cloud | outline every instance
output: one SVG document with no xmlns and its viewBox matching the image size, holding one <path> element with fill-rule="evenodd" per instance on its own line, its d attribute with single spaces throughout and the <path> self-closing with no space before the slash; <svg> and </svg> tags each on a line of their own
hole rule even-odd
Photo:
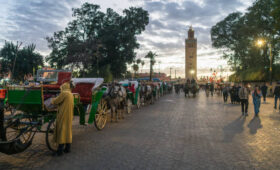
<svg viewBox="0 0 280 170">
<path fill-rule="evenodd" d="M 141 6 L 150 13 L 150 22 L 144 33 L 137 37 L 141 47 L 138 51 L 138 58 L 145 56 L 146 53 L 151 50 L 159 54 L 158 59 L 162 63 L 161 66 L 164 70 L 171 66 L 177 67 L 179 73 L 184 73 L 184 56 L 185 52 L 184 45 L 184 41 L 187 36 L 187 30 L 191 24 L 194 28 L 196 37 L 198 41 L 198 58 L 203 60 L 198 60 L 198 66 L 201 68 L 207 67 L 207 65 L 212 67 L 222 63 L 226 65 L 226 61 L 221 60 L 221 52 L 211 47 L 210 30 L 212 26 L 232 12 L 246 9 L 254 0 L 114 0 L 114 2 L 107 0 L 87 0 L 91 3 L 95 3 L 101 6 L 102 11 L 109 7 L 121 13 L 122 10 L 131 6 Z M 51 35 L 56 31 L 63 30 L 68 22 L 72 20 L 71 14 L 72 14 L 71 8 L 80 7 L 86 0 L 30 0 L 26 1 L 10 0 L 8 1 L 0 0 L 1 6 L 0 11 L 2 15 L 0 15 L 0 27 L 5 29 L 0 29 L 0 47 L 3 39 L 13 41 L 21 41 L 25 44 L 35 43 L 39 51 L 45 55 L 49 53 L 45 37 Z"/>
<path fill-rule="evenodd" d="M 71 17 L 71 6 L 73 6 L 75 1 L 74 0 L 62 1 L 50 0 L 46 1 L 43 0 L 39 1 L 18 1 L 11 7 L 8 17 L 7 15 L 7 20 L 11 22 L 11 24 L 7 24 L 7 29 L 12 31 L 5 33 L 5 38 L 11 41 L 21 41 L 25 44 L 35 43 L 40 51 L 46 51 L 48 50 L 46 41 L 45 37 L 50 35 L 54 32 L 59 30 L 63 28 L 67 22 L 69 17 Z"/>
<path fill-rule="evenodd" d="M 195 34 L 198 41 L 198 68 L 211 67 L 217 67 L 220 65 L 226 65 L 227 62 L 221 59 L 222 52 L 211 47 L 211 40 L 210 33 L 211 27 L 228 15 L 228 14 L 237 10 L 238 9 L 246 7 L 251 4 L 252 0 L 245 1 L 237 0 L 209 0 L 193 1 L 188 0 L 184 1 L 145 1 L 144 8 L 148 10 L 151 16 L 150 23 L 141 40 L 145 42 L 149 50 L 152 49 L 161 53 L 170 60 L 170 56 L 173 56 L 173 60 L 181 60 L 177 65 L 182 65 L 184 61 L 180 58 L 184 57 L 184 40 L 187 36 L 187 31 L 189 26 L 192 25 L 195 31 Z M 154 41 L 149 38 L 144 37 L 158 37 L 159 35 L 163 39 L 172 39 L 172 42 L 159 42 L 157 38 L 152 38 Z M 171 63 L 166 63 L 166 67 Z M 159 60 L 165 61 L 160 58 Z"/>
</svg>

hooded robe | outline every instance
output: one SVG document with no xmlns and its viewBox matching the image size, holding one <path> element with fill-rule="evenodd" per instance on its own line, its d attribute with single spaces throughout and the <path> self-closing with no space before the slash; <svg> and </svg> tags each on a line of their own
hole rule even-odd
<svg viewBox="0 0 280 170">
<path fill-rule="evenodd" d="M 61 93 L 57 97 L 52 100 L 52 104 L 57 105 L 58 105 L 58 111 L 56 117 L 56 125 L 54 135 L 54 140 L 57 144 L 61 144 L 72 143 L 72 122 L 73 118 L 74 102 L 74 98 L 72 93 L 71 92 L 70 85 L 69 83 L 65 83 L 61 85 L 60 90 L 61 88 Z"/>
</svg>

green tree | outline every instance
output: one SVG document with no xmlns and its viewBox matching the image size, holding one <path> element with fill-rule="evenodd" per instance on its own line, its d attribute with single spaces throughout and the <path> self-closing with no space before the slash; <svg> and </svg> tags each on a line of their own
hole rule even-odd
<svg viewBox="0 0 280 170">
<path fill-rule="evenodd" d="M 280 0 L 274 0 L 272 15 L 274 17 L 275 23 L 275 31 L 279 31 L 280 29 Z"/>
<path fill-rule="evenodd" d="M 134 72 L 134 77 L 138 76 L 137 75 L 138 70 L 139 72 L 139 65 L 138 64 L 134 64 L 133 63 L 132 68 Z"/>
<path fill-rule="evenodd" d="M 265 69 L 267 73 L 265 77 L 268 79 L 268 74 L 270 62 L 268 47 L 268 43 L 272 44 L 273 50 L 273 63 L 279 60 L 278 52 L 280 47 L 278 41 L 275 40 L 280 36 L 279 32 L 275 32 L 273 28 L 275 21 L 271 15 L 273 7 L 273 0 L 256 0 L 252 6 L 248 8 L 248 12 L 244 14 L 237 12 L 230 14 L 223 20 L 218 23 L 212 27 L 211 32 L 212 45 L 217 48 L 222 49 L 224 53 L 223 57 L 228 60 L 229 64 L 232 66 L 232 70 L 236 72 L 242 72 L 242 71 L 254 68 Z M 259 38 L 266 40 L 266 45 L 262 48 L 256 47 L 256 42 Z"/>
<path fill-rule="evenodd" d="M 145 61 L 142 60 L 141 63 L 141 68 L 142 66 L 141 74 L 143 70 L 143 68 L 144 64 L 145 66 Z"/>
<path fill-rule="evenodd" d="M 52 51 L 49 57 L 47 57 L 47 61 L 53 66 L 59 68 L 65 68 L 78 69 L 82 72 L 81 76 L 100 76 L 101 69 L 109 65 L 111 74 L 116 78 L 122 77 L 126 73 L 127 67 L 127 63 L 132 63 L 136 56 L 135 49 L 139 48 L 136 37 L 138 35 L 144 30 L 149 21 L 148 12 L 140 8 L 131 7 L 128 9 L 123 10 L 123 15 L 120 15 L 111 9 L 107 9 L 106 13 L 100 11 L 100 6 L 88 3 L 84 3 L 81 8 L 73 9 L 73 14 L 74 20 L 68 23 L 68 25 L 63 31 L 55 32 L 52 37 L 47 37 L 48 44 Z"/>
<path fill-rule="evenodd" d="M 43 58 L 39 53 L 35 52 L 36 45 L 32 44 L 27 46 L 22 48 L 23 49 L 18 49 L 18 46 L 14 44 L 11 42 L 5 42 L 4 46 L 3 47 L 0 51 L 0 62 L 1 68 L 0 72 L 5 74 L 12 73 L 12 79 L 19 80 L 23 80 L 25 75 L 29 74 L 33 74 L 33 70 L 37 70 L 39 66 L 43 66 Z M 12 72 L 14 66 L 14 71 L 13 74 Z"/>
<path fill-rule="evenodd" d="M 155 58 L 157 55 L 158 54 L 151 52 L 153 51 L 149 51 L 145 57 L 146 58 L 150 59 L 150 81 L 152 81 L 153 69 L 153 67 L 156 62 Z"/>
</svg>

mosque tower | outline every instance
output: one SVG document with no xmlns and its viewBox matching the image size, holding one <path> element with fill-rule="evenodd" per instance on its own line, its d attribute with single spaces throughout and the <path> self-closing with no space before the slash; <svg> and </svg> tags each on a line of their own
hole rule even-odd
<svg viewBox="0 0 280 170">
<path fill-rule="evenodd" d="M 188 37 L 189 38 L 185 39 L 185 76 L 186 80 L 189 79 L 191 80 L 192 78 L 197 79 L 197 40 L 194 36 L 194 32 L 195 33 L 192 27 L 193 26 L 191 26 L 188 31 Z"/>
</svg>

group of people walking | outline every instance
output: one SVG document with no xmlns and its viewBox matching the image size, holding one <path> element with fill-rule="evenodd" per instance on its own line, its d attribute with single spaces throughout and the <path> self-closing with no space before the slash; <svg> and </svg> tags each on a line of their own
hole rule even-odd
<svg viewBox="0 0 280 170">
<path fill-rule="evenodd" d="M 244 83 L 240 86 L 231 86 L 233 87 L 228 86 L 224 86 L 222 90 L 223 98 L 225 104 L 228 100 L 229 94 L 230 96 L 231 102 L 232 104 L 237 103 L 241 105 L 241 111 L 243 116 L 248 116 L 249 94 L 250 95 L 251 94 L 254 106 L 255 117 L 256 116 L 258 116 L 260 109 L 261 103 L 261 99 L 263 96 L 263 101 L 266 102 L 266 97 L 268 88 L 266 84 L 264 84 L 260 87 L 261 86 L 256 85 L 252 91 L 251 90 L 246 83 Z M 275 87 L 274 93 L 275 99 L 275 104 L 274 108 L 276 109 L 277 101 L 280 97 L 280 82 L 279 85 Z"/>
</svg>

